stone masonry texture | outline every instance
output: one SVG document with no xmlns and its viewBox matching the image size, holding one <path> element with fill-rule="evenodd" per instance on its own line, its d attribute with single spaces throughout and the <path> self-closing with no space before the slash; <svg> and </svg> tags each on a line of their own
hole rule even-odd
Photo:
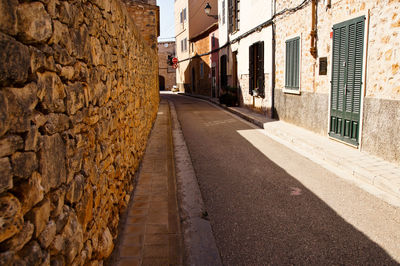
<svg viewBox="0 0 400 266">
<path fill-rule="evenodd" d="M 400 96 L 400 62 L 399 58 L 400 48 L 400 6 L 398 0 L 367 1 L 349 0 L 331 0 L 331 7 L 327 8 L 325 1 L 317 1 L 317 59 L 310 54 L 311 8 L 311 1 L 301 9 L 295 12 L 278 17 L 275 21 L 276 29 L 276 81 L 275 102 L 276 114 L 280 119 L 308 129 L 322 135 L 327 135 L 329 120 L 329 99 L 331 90 L 332 42 L 330 35 L 333 25 L 356 17 L 365 16 L 365 33 L 367 37 L 364 43 L 366 50 L 363 59 L 366 64 L 363 70 L 364 77 L 362 90 L 363 94 L 361 119 L 362 123 L 362 130 L 360 134 L 361 150 L 395 163 L 400 163 L 400 145 L 398 139 Z M 284 92 L 285 84 L 285 41 L 294 37 L 300 37 L 301 42 L 300 55 L 300 95 L 295 95 Z M 289 8 L 297 7 L 303 0 L 280 0 L 275 2 L 277 12 Z M 328 74 L 319 76 L 319 57 L 326 57 Z"/>
<path fill-rule="evenodd" d="M 135 19 L 120 0 L 97 0 L 67 1 L 57 0 L 35 1 L 0 0 L 0 265 L 103 265 L 103 260 L 111 254 L 118 231 L 120 213 L 125 210 L 135 183 L 135 173 L 138 168 L 159 105 L 157 49 L 152 49 L 136 27 Z"/>
</svg>

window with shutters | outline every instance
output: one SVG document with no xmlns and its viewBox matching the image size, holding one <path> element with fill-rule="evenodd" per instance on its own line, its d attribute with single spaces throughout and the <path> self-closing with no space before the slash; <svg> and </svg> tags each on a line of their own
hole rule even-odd
<svg viewBox="0 0 400 266">
<path fill-rule="evenodd" d="M 228 5 L 229 17 L 228 22 L 229 20 L 229 26 L 228 28 L 230 34 L 239 30 L 239 6 L 240 0 L 228 0 Z"/>
<path fill-rule="evenodd" d="M 295 37 L 297 38 L 290 39 L 285 42 L 286 47 L 285 52 L 286 50 L 285 63 L 285 89 L 290 91 L 299 92 L 300 88 L 300 37 Z"/>
<path fill-rule="evenodd" d="M 259 42 L 254 44 L 249 47 L 249 94 L 255 96 L 264 97 L 265 93 L 264 92 L 265 83 L 264 68 L 264 42 Z"/>
</svg>

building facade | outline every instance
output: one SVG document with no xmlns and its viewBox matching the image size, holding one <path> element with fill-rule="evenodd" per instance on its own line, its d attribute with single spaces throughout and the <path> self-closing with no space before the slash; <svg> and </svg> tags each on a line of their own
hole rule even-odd
<svg viewBox="0 0 400 266">
<path fill-rule="evenodd" d="M 159 86 L 160 90 L 171 90 L 176 83 L 176 69 L 172 65 L 168 64 L 168 59 L 176 56 L 176 46 L 174 41 L 169 41 L 167 42 L 159 42 L 158 45 L 159 67 Z"/>
<path fill-rule="evenodd" d="M 275 100 L 276 115 L 281 119 L 350 145 L 393 162 L 400 163 L 400 136 L 398 132 L 400 128 L 400 75 L 399 71 L 400 59 L 397 55 L 400 53 L 400 7 L 398 1 L 311 1 L 290 14 L 276 18 L 276 77 Z M 276 1 L 276 11 L 299 7 L 302 1 Z"/>
<path fill-rule="evenodd" d="M 400 60 L 397 56 L 400 52 L 400 7 L 398 1 L 388 0 L 379 1 L 333 0 L 291 0 L 251 1 L 251 5 L 245 5 L 243 0 L 218 0 L 219 39 L 219 75 L 221 88 L 228 86 L 238 87 L 241 105 L 262 113 L 299 126 L 393 162 L 400 163 L 400 136 L 396 133 L 400 128 L 400 77 L 399 70 Z"/>
<path fill-rule="evenodd" d="M 194 38 L 197 42 L 198 41 L 197 37 L 202 34 L 214 24 L 218 20 L 206 15 L 204 11 L 205 2 L 198 0 L 176 0 L 174 5 L 175 19 L 176 48 L 178 61 L 178 66 L 176 76 L 176 82 L 178 87 L 181 92 L 196 92 L 196 84 L 201 81 L 197 81 L 196 71 L 200 76 L 200 62 L 194 64 L 199 65 L 198 70 L 191 68 L 191 60 L 192 62 L 191 56 L 195 54 L 195 44 L 189 40 Z M 210 4 L 217 7 L 217 0 L 211 0 Z M 203 46 L 202 44 L 198 43 L 198 47 Z M 204 42 L 210 39 L 207 37 Z M 208 48 L 207 51 L 211 51 Z"/>
<path fill-rule="evenodd" d="M 190 90 L 186 92 L 210 97 L 218 93 L 216 89 L 216 78 L 215 80 L 215 84 L 213 83 L 216 76 L 216 64 L 212 65 L 212 57 L 215 52 L 211 54 L 213 43 L 216 48 L 215 35 L 218 29 L 218 23 L 214 23 L 208 28 L 199 34 L 194 36 L 190 39 L 190 55 L 191 59 L 189 64 L 190 76 Z M 214 37 L 214 44 L 213 41 L 213 35 Z"/>
</svg>

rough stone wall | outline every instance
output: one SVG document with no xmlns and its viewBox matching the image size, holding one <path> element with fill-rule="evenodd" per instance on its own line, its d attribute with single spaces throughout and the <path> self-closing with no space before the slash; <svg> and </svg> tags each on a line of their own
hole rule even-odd
<svg viewBox="0 0 400 266">
<path fill-rule="evenodd" d="M 323 135 L 327 135 L 328 115 L 329 105 L 330 79 L 330 75 L 319 75 L 318 70 L 318 60 L 314 59 L 310 52 L 310 43 L 311 21 L 312 16 L 311 11 L 311 5 L 309 2 L 305 7 L 290 15 L 285 15 L 277 18 L 276 23 L 276 68 L 275 107 L 276 111 L 275 115 L 280 119 L 308 129 Z M 285 85 L 285 41 L 294 37 L 300 37 L 301 46 L 300 51 L 300 88 L 301 94 L 298 95 L 294 94 L 284 93 Z M 327 57 L 328 61 L 328 69 L 330 69 L 331 55 L 331 45 L 330 32 L 333 24 L 329 21 L 333 18 L 327 12 L 322 2 L 318 6 L 318 57 Z M 295 0 L 281 0 L 277 2 L 277 13 L 285 8 L 292 8 L 297 6 L 303 1 Z M 329 19 L 327 23 L 327 15 Z"/>
<path fill-rule="evenodd" d="M 330 34 L 333 25 L 356 17 L 370 15 L 369 24 L 364 33 L 369 35 L 368 43 L 364 43 L 367 48 L 367 58 L 362 58 L 367 64 L 363 71 L 366 76 L 365 82 L 366 88 L 363 100 L 362 133 L 360 137 L 362 150 L 366 151 L 384 158 L 390 161 L 400 162 L 400 144 L 393 144 L 392 140 L 396 137 L 394 130 L 398 125 L 391 122 L 393 118 L 399 116 L 398 112 L 400 104 L 400 56 L 400 8 L 398 0 L 367 1 L 349 0 L 332 0 L 332 6 L 328 9 L 323 1 L 317 1 L 317 46 L 318 56 L 316 61 L 310 53 L 311 3 L 307 4 L 304 8 L 288 15 L 280 17 L 276 20 L 276 82 L 275 105 L 279 118 L 311 130 L 320 134 L 326 135 L 328 131 L 329 101 L 331 72 L 332 41 Z M 285 41 L 296 36 L 301 36 L 300 82 L 301 90 L 301 95 L 290 95 L 283 92 L 285 72 Z M 303 0 L 278 0 L 276 8 L 277 12 L 300 4 Z M 328 75 L 319 75 L 319 57 L 327 57 L 328 67 Z M 286 106 L 289 102 L 293 102 L 293 106 Z M 374 102 L 378 107 L 371 108 Z M 292 99 L 297 98 L 296 103 Z M 379 127 L 383 130 L 375 130 Z"/>
<path fill-rule="evenodd" d="M 160 30 L 159 27 L 159 7 L 153 4 L 154 1 L 128 0 L 122 0 L 125 2 L 128 11 L 135 20 L 135 23 L 144 39 L 152 49 L 157 49 L 157 38 L 159 35 Z"/>
<path fill-rule="evenodd" d="M 171 90 L 174 85 L 176 85 L 176 69 L 175 69 L 167 64 L 168 56 L 169 55 L 173 56 L 174 58 L 176 55 L 176 48 L 175 42 L 159 42 L 158 45 L 159 67 L 159 75 L 165 78 L 165 89 L 167 90 Z M 167 47 L 164 45 L 168 45 Z"/>
<path fill-rule="evenodd" d="M 113 241 L 116 237 L 120 213 L 126 205 L 133 187 L 133 177 L 144 151 L 149 131 L 155 118 L 159 101 L 158 88 L 157 54 L 145 44 L 124 6 L 117 0 L 62 1 L 56 0 L 38 1 L 0 0 L 0 242 L 0 265 L 100 265 L 113 249 Z"/>
</svg>

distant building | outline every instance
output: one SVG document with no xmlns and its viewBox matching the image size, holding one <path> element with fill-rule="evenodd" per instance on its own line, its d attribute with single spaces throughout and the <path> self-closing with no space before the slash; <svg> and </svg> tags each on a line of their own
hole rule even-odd
<svg viewBox="0 0 400 266">
<path fill-rule="evenodd" d="M 201 66 L 200 59 L 196 59 L 195 65 L 191 64 L 192 60 L 191 56 L 196 55 L 195 46 L 202 51 L 210 52 L 210 47 L 206 48 L 209 44 L 209 36 L 202 36 L 199 40 L 198 37 L 202 34 L 214 24 L 219 21 L 215 18 L 207 16 L 204 11 L 205 2 L 200 0 L 176 0 L 174 5 L 175 17 L 176 51 L 179 62 L 176 75 L 177 85 L 180 91 L 186 92 L 198 93 L 199 87 L 197 86 L 203 86 L 204 78 L 202 82 L 199 78 L 206 72 L 201 72 L 201 68 L 202 66 L 204 71 L 207 66 L 209 69 L 206 71 L 210 72 L 210 55 L 208 55 L 206 65 Z M 217 13 L 217 0 L 209 0 L 210 4 L 214 6 L 214 12 Z M 208 91 L 211 92 L 211 81 L 207 81 Z M 208 73 L 205 78 L 211 80 L 211 77 Z M 195 40 L 197 45 L 190 41 L 191 40 Z M 201 38 L 203 41 L 199 42 Z"/>
<path fill-rule="evenodd" d="M 170 41 L 168 42 L 159 42 L 158 44 L 159 66 L 159 82 L 160 90 L 171 90 L 172 88 L 176 83 L 176 69 L 172 66 L 167 63 L 169 55 L 171 57 L 175 57 L 176 55 L 176 46 L 174 41 Z"/>
<path fill-rule="evenodd" d="M 216 84 L 213 84 L 214 79 L 218 75 L 216 66 L 215 61 L 214 62 L 214 68 L 212 68 L 212 54 L 209 52 L 213 50 L 213 45 L 214 43 L 214 48 L 218 47 L 216 41 L 215 34 L 218 33 L 218 23 L 216 22 L 202 32 L 197 35 L 192 37 L 189 41 L 191 47 L 190 51 L 190 55 L 191 59 L 189 64 L 190 74 L 190 93 L 212 97 L 218 94 L 216 88 Z M 214 37 L 214 42 L 211 41 Z M 217 59 L 214 55 L 214 60 Z"/>
</svg>

